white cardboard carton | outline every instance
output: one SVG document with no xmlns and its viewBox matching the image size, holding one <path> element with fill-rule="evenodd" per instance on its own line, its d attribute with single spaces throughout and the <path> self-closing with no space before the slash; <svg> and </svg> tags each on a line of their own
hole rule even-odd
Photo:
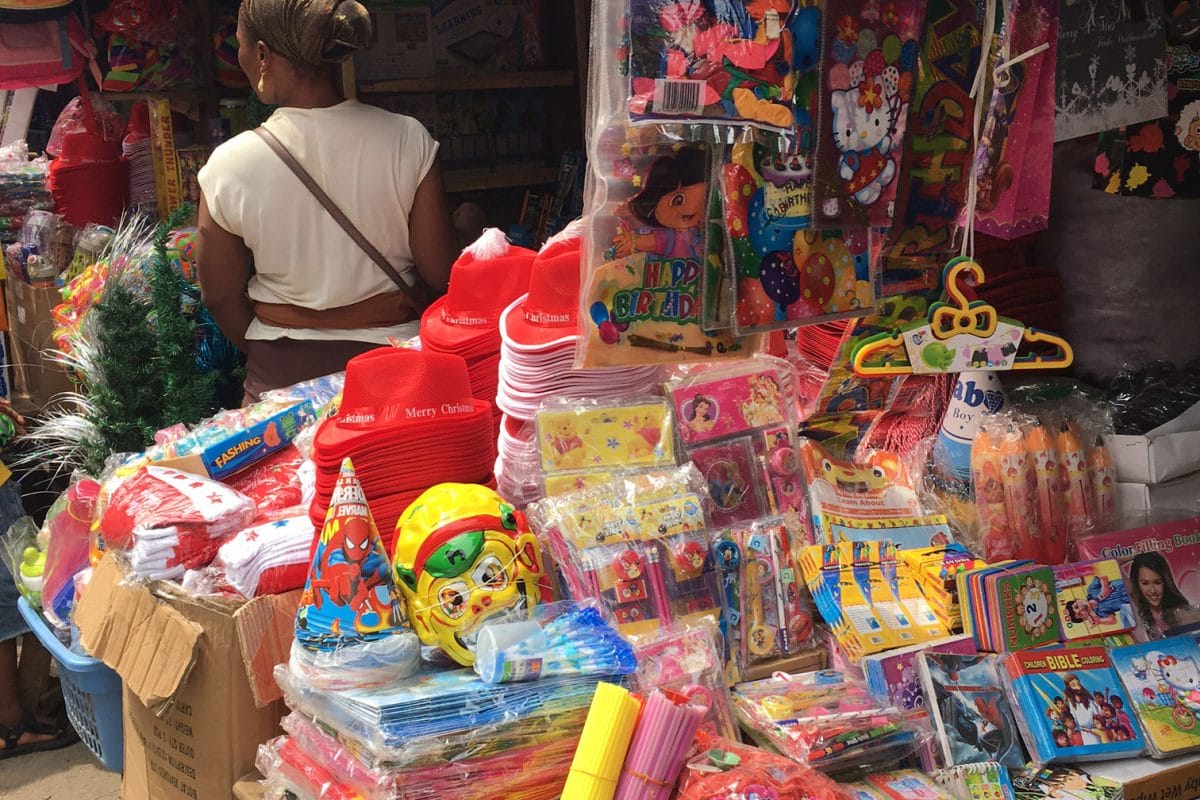
<svg viewBox="0 0 1200 800">
<path fill-rule="evenodd" d="M 1142 436 L 1116 435 L 1109 437 L 1108 443 L 1116 468 L 1118 480 L 1126 483 L 1159 484 L 1200 470 L 1200 402 L 1177 417 Z"/>
</svg>

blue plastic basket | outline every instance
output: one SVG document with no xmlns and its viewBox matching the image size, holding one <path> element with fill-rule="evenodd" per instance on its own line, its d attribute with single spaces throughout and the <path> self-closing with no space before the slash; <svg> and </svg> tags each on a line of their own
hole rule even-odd
<svg viewBox="0 0 1200 800">
<path fill-rule="evenodd" d="M 40 614 L 31 608 L 24 597 L 17 602 L 19 610 L 34 634 L 56 660 L 68 717 L 82 740 L 107 770 L 120 773 L 123 767 L 122 683 L 119 676 L 99 660 L 74 654 L 60 643 Z"/>
</svg>

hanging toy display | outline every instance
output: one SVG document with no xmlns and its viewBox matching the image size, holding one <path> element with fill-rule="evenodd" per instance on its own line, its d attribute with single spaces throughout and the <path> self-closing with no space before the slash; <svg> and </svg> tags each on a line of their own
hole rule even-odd
<svg viewBox="0 0 1200 800">
<path fill-rule="evenodd" d="M 527 618 L 535 605 L 549 600 L 549 581 L 544 569 L 539 546 L 524 517 L 492 490 L 478 485 L 446 483 L 431 487 L 409 506 L 398 522 L 393 566 L 415 630 L 425 646 L 438 649 L 458 663 L 469 667 L 475 662 L 475 639 L 485 621 Z"/>
</svg>

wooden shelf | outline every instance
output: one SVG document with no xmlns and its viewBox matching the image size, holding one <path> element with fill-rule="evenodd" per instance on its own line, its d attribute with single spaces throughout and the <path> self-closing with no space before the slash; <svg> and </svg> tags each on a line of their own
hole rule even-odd
<svg viewBox="0 0 1200 800">
<path fill-rule="evenodd" d="M 535 88 L 569 87 L 574 85 L 576 72 L 567 70 L 546 70 L 502 73 L 447 75 L 418 79 L 403 79 L 358 83 L 358 94 L 420 93 Z"/>
<path fill-rule="evenodd" d="M 530 166 L 512 166 L 495 169 L 449 169 L 444 172 L 443 176 L 446 192 L 453 193 L 510 188 L 555 183 L 558 178 L 558 167 Z"/>
</svg>

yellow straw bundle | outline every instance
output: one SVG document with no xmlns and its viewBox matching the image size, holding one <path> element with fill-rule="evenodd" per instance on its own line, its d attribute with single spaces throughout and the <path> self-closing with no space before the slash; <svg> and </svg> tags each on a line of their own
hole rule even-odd
<svg viewBox="0 0 1200 800">
<path fill-rule="evenodd" d="M 639 701 L 624 688 L 609 683 L 599 683 L 596 690 L 562 795 L 560 800 L 612 800 L 641 707 Z"/>
</svg>

